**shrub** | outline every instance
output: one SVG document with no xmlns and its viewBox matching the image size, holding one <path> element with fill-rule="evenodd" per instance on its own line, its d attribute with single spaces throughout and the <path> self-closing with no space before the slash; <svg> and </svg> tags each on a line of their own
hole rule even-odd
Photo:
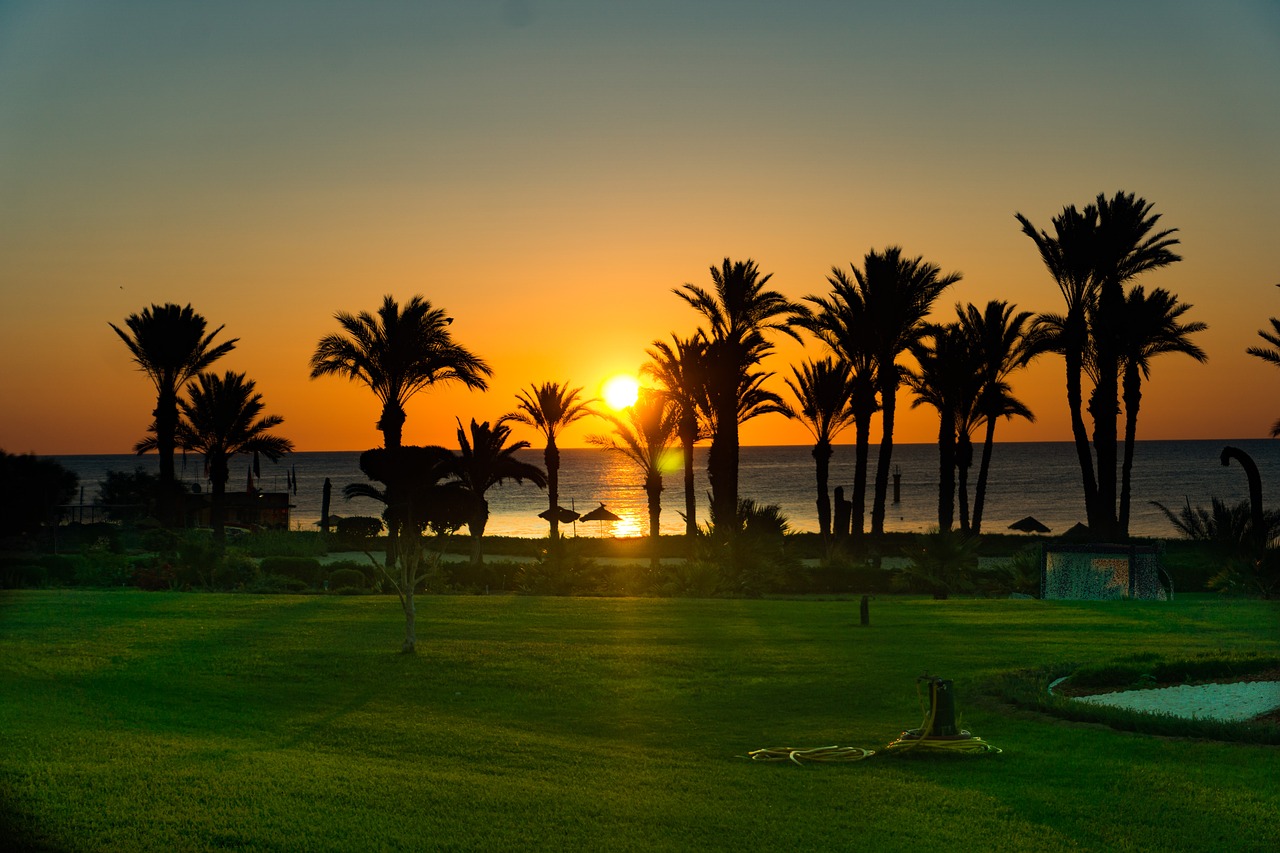
<svg viewBox="0 0 1280 853">
<path fill-rule="evenodd" d="M 259 558 L 279 556 L 290 557 L 323 557 L 328 551 L 325 535 L 318 531 L 261 530 L 251 533 L 238 542 L 236 546 L 243 549 L 251 556 Z"/>
<path fill-rule="evenodd" d="M 158 591 L 175 589 L 177 585 L 176 574 L 172 565 L 167 561 L 157 558 L 136 562 L 130 582 L 133 586 L 146 591 Z"/>
<path fill-rule="evenodd" d="M 215 569 L 214 578 L 214 587 L 220 590 L 231 590 L 243 588 L 253 582 L 259 576 L 259 568 L 254 559 L 239 549 L 229 549 Z"/>
<path fill-rule="evenodd" d="M 76 585 L 91 587 L 115 587 L 129 585 L 134 575 L 133 560 L 127 556 L 112 553 L 104 548 L 95 548 L 89 550 L 78 562 L 75 578 Z"/>
<path fill-rule="evenodd" d="M 309 588 L 307 583 L 297 578 L 271 574 L 262 574 L 244 588 L 245 592 L 256 594 L 270 594 L 307 592 Z"/>
<path fill-rule="evenodd" d="M 340 592 L 347 589 L 364 590 L 367 585 L 367 578 L 363 571 L 353 568 L 340 568 L 330 572 L 328 576 L 328 590 Z"/>
<path fill-rule="evenodd" d="M 79 558 L 66 555 L 42 555 L 37 562 L 45 571 L 47 581 L 54 585 L 71 585 L 75 583 L 79 564 Z"/>
<path fill-rule="evenodd" d="M 368 538 L 380 535 L 383 530 L 383 522 L 381 518 L 356 516 L 354 517 L 346 517 L 337 519 L 335 529 L 339 536 L 346 538 Z"/>
<path fill-rule="evenodd" d="M 322 572 L 321 563 L 316 558 L 308 557 L 271 556 L 262 559 L 259 567 L 262 574 L 271 574 L 280 575 L 297 579 L 303 582 L 309 587 L 318 587 Z"/>
<path fill-rule="evenodd" d="M 0 589 L 27 589 L 43 587 L 46 582 L 46 569 L 33 561 L 15 560 L 0 562 Z"/>
<path fill-rule="evenodd" d="M 903 546 L 903 555 L 911 562 L 897 571 L 896 587 L 907 591 L 931 593 L 935 599 L 944 600 L 951 594 L 975 591 L 978 587 L 978 556 L 979 538 L 948 530 L 944 532 L 936 528 L 928 534 L 918 535 L 907 545 Z"/>
</svg>

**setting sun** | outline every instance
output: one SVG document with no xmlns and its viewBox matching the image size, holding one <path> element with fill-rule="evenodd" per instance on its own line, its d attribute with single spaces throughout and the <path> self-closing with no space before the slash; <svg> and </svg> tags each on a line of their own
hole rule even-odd
<svg viewBox="0 0 1280 853">
<path fill-rule="evenodd" d="M 622 410 L 628 408 L 636 402 L 639 392 L 639 383 L 634 377 L 627 375 L 617 375 L 607 381 L 603 386 L 602 395 L 606 403 L 614 410 Z"/>
</svg>

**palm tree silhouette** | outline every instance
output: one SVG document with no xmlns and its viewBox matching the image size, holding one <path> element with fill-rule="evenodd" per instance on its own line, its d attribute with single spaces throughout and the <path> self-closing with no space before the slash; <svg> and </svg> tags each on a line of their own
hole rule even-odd
<svg viewBox="0 0 1280 853">
<path fill-rule="evenodd" d="M 1098 537 L 1111 538 L 1121 534 L 1117 509 L 1117 419 L 1120 406 L 1119 385 L 1124 333 L 1125 285 L 1141 274 L 1182 260 L 1171 248 L 1178 244 L 1174 229 L 1155 230 L 1161 215 L 1151 213 L 1153 205 L 1131 193 L 1117 192 L 1112 199 L 1101 194 L 1081 213 L 1072 205 L 1054 219 L 1055 238 L 1035 229 L 1021 213 L 1016 215 L 1026 233 L 1036 242 L 1044 262 L 1068 300 L 1068 312 L 1059 328 L 1068 363 L 1068 399 L 1072 412 L 1078 454 L 1085 477 L 1085 491 L 1090 527 Z M 1086 351 L 1091 350 L 1095 383 L 1087 405 L 1093 422 L 1093 450 L 1096 457 L 1096 478 L 1077 399 L 1072 396 L 1085 365 Z"/>
<path fill-rule="evenodd" d="M 691 545 L 698 533 L 694 462 L 694 447 L 697 442 L 710 436 L 706 416 L 706 368 L 705 361 L 706 341 L 698 334 L 685 340 L 673 334 L 671 343 L 656 339 L 647 353 L 650 361 L 642 367 L 642 372 L 658 381 L 661 386 L 660 391 L 676 408 L 683 463 L 686 538 Z"/>
<path fill-rule="evenodd" d="M 454 340 L 448 327 L 454 320 L 421 296 L 414 296 L 402 307 L 388 294 L 375 316 L 363 311 L 358 316 L 339 311 L 335 317 L 344 331 L 322 337 L 310 361 L 312 379 L 327 375 L 340 376 L 367 385 L 383 405 L 377 427 L 383 434 L 385 447 L 391 449 L 401 446 L 406 403 L 415 394 L 439 383 L 458 382 L 474 390 L 485 390 L 492 370 L 486 363 Z"/>
<path fill-rule="evenodd" d="M 207 320 L 189 306 L 181 307 L 172 303 L 152 305 L 138 314 L 131 314 L 124 320 L 128 333 L 114 324 L 109 324 L 129 349 L 134 361 L 153 383 L 157 396 L 151 427 L 153 439 L 145 439 L 134 447 L 136 452 L 144 444 L 158 453 L 162 520 L 172 524 L 178 521 L 177 494 L 174 455 L 179 418 L 179 394 L 193 378 L 235 347 L 237 338 L 214 345 L 214 338 L 223 330 L 223 325 L 206 334 Z"/>
<path fill-rule="evenodd" d="M 1000 300 L 990 300 L 981 311 L 976 305 L 957 306 L 958 322 L 969 348 L 975 353 L 982 386 L 975 407 L 985 429 L 978 479 L 975 490 L 970 528 L 973 533 L 980 534 L 997 420 L 1001 418 L 1022 417 L 1034 423 L 1035 416 L 1025 404 L 1014 396 L 1008 382 L 1009 376 L 1026 365 L 1042 351 L 1045 345 L 1031 324 L 1034 315 L 1030 312 L 1015 312 L 1015 306 Z"/>
<path fill-rule="evenodd" d="M 871 526 L 873 535 L 883 534 L 886 498 L 891 467 L 897 391 L 901 381 L 901 374 L 897 359 L 926 331 L 925 320 L 938 296 L 947 288 L 961 279 L 960 273 L 942 274 L 938 266 L 924 261 L 922 257 L 905 258 L 900 247 L 892 246 L 883 252 L 871 251 L 864 258 L 863 268 L 851 267 L 868 314 L 868 345 L 875 359 L 877 386 L 881 404 L 883 433 L 877 464 Z"/>
<path fill-rule="evenodd" d="M 650 389 L 642 389 L 637 401 L 626 410 L 626 417 L 603 414 L 614 426 L 614 435 L 595 434 L 587 436 L 588 443 L 608 449 L 619 454 L 632 463 L 643 477 L 648 506 L 651 566 L 656 569 L 660 561 L 660 529 L 661 495 L 663 488 L 662 473 L 668 462 L 668 456 L 672 443 L 678 439 L 680 426 L 680 408 L 665 395 Z"/>
<path fill-rule="evenodd" d="M 483 565 L 483 537 L 489 516 L 489 505 L 485 497 L 487 490 L 508 480 L 519 482 L 529 481 L 541 488 L 547 487 L 547 476 L 539 467 L 516 458 L 516 453 L 531 446 L 526 440 L 507 444 L 511 430 L 501 418 L 492 426 L 487 422 L 478 423 L 472 418 L 467 433 L 459 420 L 457 434 L 460 454 L 455 463 L 455 473 L 461 483 L 474 498 L 474 505 L 467 521 L 472 540 L 471 563 L 476 566 Z"/>
<path fill-rule="evenodd" d="M 763 333 L 774 330 L 798 337 L 785 321 L 795 307 L 780 292 L 765 289 L 771 275 L 761 275 L 753 259 L 734 263 L 727 256 L 720 267 L 711 266 L 712 291 L 688 282 L 672 291 L 703 316 L 710 327 L 702 331 L 707 343 L 706 353 L 708 401 L 712 424 L 712 443 L 709 456 L 708 473 L 712 491 L 712 514 L 721 522 L 715 526 L 726 538 L 731 538 L 738 525 L 731 523 L 738 510 L 739 423 L 740 397 L 748 373 L 773 347 Z"/>
<path fill-rule="evenodd" d="M 856 278 L 833 266 L 828 281 L 832 287 L 831 295 L 827 297 L 812 295 L 803 298 L 814 307 L 801 305 L 793 317 L 792 323 L 805 329 L 822 341 L 849 371 L 850 406 L 855 432 L 855 464 L 853 489 L 850 497 L 851 531 L 856 539 L 865 533 L 866 491 L 869 456 L 871 419 L 880 408 L 878 403 L 874 353 L 869 345 L 871 338 L 871 319 Z"/>
<path fill-rule="evenodd" d="M 1280 367 L 1280 320 L 1273 317 L 1269 319 L 1272 329 L 1271 333 L 1261 329 L 1257 334 L 1272 346 L 1270 347 L 1255 346 L 1247 348 L 1246 352 L 1270 364 Z M 1271 429 L 1271 437 L 1280 437 L 1280 419 L 1276 420 Z"/>
<path fill-rule="evenodd" d="M 517 393 L 517 409 L 501 418 L 534 427 L 545 436 L 544 462 L 546 470 L 550 515 L 549 521 L 551 542 L 554 546 L 559 540 L 559 523 L 556 511 L 559 505 L 559 481 L 560 455 L 557 443 L 557 434 L 566 427 L 585 417 L 597 414 L 592 407 L 596 400 L 580 400 L 583 388 L 574 388 L 554 382 L 547 382 Z"/>
<path fill-rule="evenodd" d="M 903 377 L 915 393 L 912 408 L 928 404 L 938 412 L 939 480 L 938 527 L 941 532 L 952 530 L 955 514 L 956 470 L 960 462 L 958 455 L 958 438 L 970 428 L 979 388 L 980 376 L 975 355 L 959 325 L 953 323 L 944 325 L 933 324 L 925 327 L 925 333 L 910 344 L 910 352 L 918 366 L 916 371 L 901 370 Z M 962 529 L 968 525 L 965 517 Z"/>
<path fill-rule="evenodd" d="M 1121 488 L 1118 518 L 1118 529 L 1121 536 L 1128 536 L 1131 489 L 1131 476 L 1143 379 L 1150 379 L 1150 360 L 1156 356 L 1167 353 L 1185 354 L 1202 363 L 1208 359 L 1206 353 L 1190 339 L 1190 335 L 1208 329 L 1204 322 L 1181 323 L 1178 319 L 1191 308 L 1190 304 L 1178 302 L 1175 295 L 1161 288 L 1154 289 L 1148 296 L 1140 284 L 1129 292 L 1126 299 L 1123 320 L 1124 337 L 1121 342 L 1122 381 L 1125 422 Z"/>
<path fill-rule="evenodd" d="M 264 407 L 261 394 L 256 392 L 255 383 L 242 373 L 228 371 L 222 376 L 209 372 L 200 373 L 188 391 L 188 398 L 180 401 L 181 418 L 176 438 L 179 447 L 203 454 L 211 488 L 211 525 L 215 542 L 225 543 L 225 496 L 231 458 L 240 453 L 259 453 L 274 462 L 293 450 L 292 441 L 269 432 L 284 421 L 280 415 L 260 416 Z"/>
<path fill-rule="evenodd" d="M 829 490 L 829 464 L 834 452 L 832 443 L 840 433 L 854 422 L 854 416 L 849 404 L 851 395 L 850 369 L 829 358 L 816 361 L 811 360 L 800 366 L 792 368 L 793 377 L 784 380 L 795 398 L 796 406 L 784 404 L 781 410 L 787 417 L 801 421 L 814 438 L 815 443 L 811 451 L 816 466 L 817 508 L 820 534 L 825 540 L 832 535 L 832 514 Z"/>
</svg>

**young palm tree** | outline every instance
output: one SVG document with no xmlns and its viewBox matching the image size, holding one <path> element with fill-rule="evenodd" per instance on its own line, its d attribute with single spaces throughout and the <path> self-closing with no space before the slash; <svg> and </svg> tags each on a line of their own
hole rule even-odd
<svg viewBox="0 0 1280 853">
<path fill-rule="evenodd" d="M 359 467 L 370 479 L 384 484 L 384 490 L 365 482 L 350 484 L 343 489 L 347 500 L 357 496 L 372 498 L 387 504 L 384 513 L 389 535 L 394 535 L 399 544 L 382 569 L 397 591 L 405 618 L 405 636 L 401 653 L 416 653 L 416 617 L 415 592 L 429 569 L 438 563 L 439 553 L 433 562 L 424 561 L 422 534 L 429 529 L 446 534 L 461 527 L 470 517 L 472 495 L 455 479 L 456 459 L 448 449 L 437 446 L 400 446 L 392 448 L 377 448 L 361 453 Z"/>
<path fill-rule="evenodd" d="M 691 544 L 697 537 L 697 512 L 694 465 L 694 447 L 697 441 L 710 437 L 705 414 L 706 386 L 705 341 L 699 334 L 684 340 L 673 334 L 671 343 L 655 339 L 647 354 L 651 360 L 642 368 L 642 372 L 658 381 L 664 394 L 676 408 L 683 461 L 686 537 Z"/>
<path fill-rule="evenodd" d="M 461 452 L 455 463 L 455 474 L 474 500 L 472 511 L 467 521 L 472 540 L 471 563 L 478 566 L 483 564 L 483 537 L 489 516 L 489 505 L 484 495 L 490 487 L 497 486 L 508 480 L 519 482 L 529 481 L 544 489 L 547 484 L 547 475 L 536 466 L 516 458 L 518 452 L 531 446 L 526 440 L 507 444 L 511 430 L 501 418 L 491 427 L 488 422 L 478 423 L 472 418 L 469 428 L 470 438 L 458 420 L 457 438 Z"/>
<path fill-rule="evenodd" d="M 557 445 L 557 435 L 564 428 L 587 416 L 597 414 L 592 407 L 595 400 L 580 400 L 582 388 L 573 388 L 554 382 L 547 382 L 517 393 L 517 409 L 501 418 L 534 427 L 545 436 L 544 459 L 549 497 L 549 511 L 550 539 L 554 545 L 559 539 L 559 522 L 556 512 L 559 505 L 559 480 L 560 454 Z"/>
<path fill-rule="evenodd" d="M 1245 352 L 1276 366 L 1280 366 L 1280 320 L 1273 317 L 1269 319 L 1272 329 L 1271 333 L 1261 329 L 1258 334 L 1262 339 L 1271 345 L 1271 347 L 1263 347 L 1259 346 L 1249 347 Z M 1271 437 L 1280 437 L 1280 418 L 1272 425 Z"/>
<path fill-rule="evenodd" d="M 991 300 L 980 310 L 976 305 L 957 306 L 958 321 L 970 348 L 974 351 L 981 374 L 981 389 L 977 400 L 976 411 L 985 429 L 978 479 L 975 491 L 970 529 L 976 534 L 980 533 L 997 420 L 1001 418 L 1022 417 L 1034 423 L 1035 417 L 1031 410 L 1013 395 L 1007 380 L 1011 374 L 1024 367 L 1043 350 L 1044 344 L 1030 325 L 1033 318 L 1031 312 L 1015 312 L 1015 307 L 1003 301 Z"/>
<path fill-rule="evenodd" d="M 614 451 L 633 463 L 643 477 L 648 506 L 651 555 L 651 566 L 656 569 L 659 565 L 661 494 L 663 490 L 662 473 L 669 465 L 669 456 L 672 443 L 677 440 L 680 426 L 680 409 L 665 395 L 649 389 L 642 389 L 637 401 L 626 410 L 625 417 L 604 415 L 614 426 L 614 435 L 588 435 L 588 443 Z"/>
<path fill-rule="evenodd" d="M 215 541 L 225 542 L 225 496 L 231 458 L 240 453 L 258 453 L 274 462 L 293 450 L 292 441 L 269 432 L 284 421 L 279 415 L 260 416 L 263 409 L 262 395 L 256 392 L 254 381 L 246 379 L 245 374 L 228 371 L 222 376 L 210 372 L 200 373 L 188 391 L 188 398 L 180 401 L 181 418 L 177 433 L 177 443 L 183 449 L 202 453 L 211 486 L 211 524 Z"/>
<path fill-rule="evenodd" d="M 720 519 L 733 519 L 738 509 L 739 424 L 740 394 L 745 376 L 772 348 L 763 333 L 774 330 L 797 337 L 785 320 L 795 307 L 780 292 L 765 289 L 771 275 L 761 275 L 754 261 L 732 262 L 727 256 L 720 267 L 711 266 L 712 290 L 688 283 L 672 291 L 702 315 L 710 328 L 705 329 L 708 398 L 713 430 L 708 472 L 712 490 L 712 512 Z M 731 539 L 736 525 L 722 523 L 716 528 Z"/>
<path fill-rule="evenodd" d="M 154 440 L 145 439 L 135 449 L 144 444 L 157 451 L 159 459 L 159 486 L 162 496 L 162 520 L 172 523 L 178 521 L 175 498 L 177 494 L 174 455 L 179 418 L 179 394 L 192 379 L 234 348 L 238 338 L 214 345 L 214 338 L 223 330 L 223 325 L 206 335 L 207 321 L 188 305 L 184 307 L 167 303 L 151 306 L 124 319 L 129 333 L 113 324 L 109 324 L 129 349 L 134 361 L 155 385 L 157 398 L 153 419 Z"/>
<path fill-rule="evenodd" d="M 901 248 L 893 246 L 883 252 L 871 251 L 864 257 L 863 269 L 851 268 L 868 314 L 869 346 L 875 359 L 877 386 L 881 404 L 883 432 L 877 466 L 871 524 L 872 533 L 879 536 L 884 530 L 885 508 L 892 457 L 897 391 L 902 378 L 897 358 L 925 333 L 925 320 L 938 296 L 961 278 L 959 273 L 942 274 L 939 267 L 922 259 L 903 257 Z"/>
<path fill-rule="evenodd" d="M 1200 322 L 1180 323 L 1179 318 L 1193 306 L 1178 302 L 1176 296 L 1161 288 L 1154 289 L 1148 296 L 1140 284 L 1131 290 L 1126 299 L 1123 321 L 1124 336 L 1121 348 L 1123 377 L 1122 381 L 1125 423 L 1122 475 L 1118 521 L 1120 536 L 1128 537 L 1132 469 L 1142 381 L 1150 378 L 1150 360 L 1158 355 L 1168 353 L 1183 353 L 1202 363 L 1208 359 L 1206 353 L 1190 339 L 1190 335 L 1208 329 L 1207 324 Z"/>
<path fill-rule="evenodd" d="M 453 340 L 448 327 L 454 320 L 421 296 L 414 296 L 402 307 L 388 294 L 375 316 L 363 311 L 358 316 L 339 311 L 335 316 L 344 332 L 325 336 L 318 343 L 310 362 L 312 379 L 327 375 L 338 375 L 369 386 L 383 406 L 377 427 L 384 435 L 384 445 L 389 449 L 401 446 L 406 404 L 415 394 L 439 383 L 458 382 L 474 390 L 485 390 L 492 371 L 487 363 Z"/>
<path fill-rule="evenodd" d="M 791 377 L 784 379 L 796 401 L 796 407 L 784 404 L 781 410 L 787 417 L 800 420 L 815 439 L 811 452 L 816 465 L 817 509 L 821 537 L 827 540 L 832 534 L 832 514 L 829 490 L 829 464 L 834 452 L 832 443 L 840 433 L 855 421 L 850 405 L 851 389 L 849 368 L 831 359 L 816 361 L 811 360 L 800 367 L 793 367 L 794 382 Z"/>
<path fill-rule="evenodd" d="M 852 535 L 859 539 L 865 533 L 866 491 L 869 457 L 871 420 L 879 408 L 877 392 L 874 354 L 869 346 L 871 338 L 871 320 L 856 279 L 834 266 L 828 280 L 833 288 L 830 297 L 811 295 L 803 298 L 814 307 L 801 306 L 791 321 L 813 334 L 833 352 L 840 363 L 849 370 L 850 407 L 855 433 L 855 457 L 854 480 L 850 501 Z"/>
</svg>

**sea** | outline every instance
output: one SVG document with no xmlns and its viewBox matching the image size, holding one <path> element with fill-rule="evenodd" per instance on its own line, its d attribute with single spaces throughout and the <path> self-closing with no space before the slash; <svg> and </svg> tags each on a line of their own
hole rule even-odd
<svg viewBox="0 0 1280 853">
<path fill-rule="evenodd" d="M 1249 498 L 1246 475 L 1235 461 L 1225 467 L 1219 459 L 1224 446 L 1236 446 L 1253 457 L 1260 471 L 1265 502 L 1272 503 L 1280 486 L 1280 441 L 1262 439 L 1141 441 L 1136 444 L 1132 480 L 1131 535 L 1175 539 L 1179 533 L 1153 502 L 1160 502 L 1175 512 L 1186 505 L 1207 507 L 1214 497 L 1233 503 Z M 983 517 L 984 533 L 1005 532 L 1011 523 L 1030 515 L 1057 533 L 1085 520 L 1081 477 L 1073 446 L 1070 442 L 1022 442 L 995 444 Z M 620 454 L 601 448 L 561 449 L 560 504 L 582 514 L 603 505 L 620 517 L 616 522 L 579 521 L 561 528 L 567 536 L 632 537 L 648 533 L 647 501 L 640 472 Z M 343 499 L 344 485 L 369 481 L 359 469 L 359 451 L 293 453 L 275 464 L 262 459 L 255 486 L 263 491 L 291 493 L 291 529 L 316 530 L 320 519 L 324 480 L 332 481 L 331 515 L 378 516 L 382 505 L 368 498 Z M 795 532 L 817 532 L 815 464 L 809 446 L 748 446 L 741 449 L 739 496 L 779 506 Z M 934 444 L 897 444 L 891 460 L 898 477 L 897 499 L 891 482 L 884 526 L 888 531 L 925 532 L 937 525 L 938 451 Z M 537 515 L 548 508 L 546 492 L 528 484 L 504 484 L 488 492 L 491 515 L 486 534 L 525 537 L 545 537 L 548 524 Z M 99 484 L 109 471 L 159 471 L 155 455 L 51 456 L 80 476 L 79 519 L 92 520 Z M 683 465 L 676 452 L 664 477 L 660 531 L 665 534 L 684 533 Z M 852 491 L 854 447 L 840 444 L 830 463 L 830 486 Z M 708 520 L 707 448 L 694 449 L 699 523 Z M 190 485 L 208 489 L 200 456 L 177 456 L 178 476 Z M 234 459 L 228 490 L 247 489 L 253 460 L 244 456 Z M 867 525 L 869 529 L 872 490 L 878 447 L 872 447 L 868 478 Z M 526 460 L 542 466 L 541 450 L 521 451 Z M 970 501 L 976 481 L 979 445 L 970 477 Z"/>
</svg>

